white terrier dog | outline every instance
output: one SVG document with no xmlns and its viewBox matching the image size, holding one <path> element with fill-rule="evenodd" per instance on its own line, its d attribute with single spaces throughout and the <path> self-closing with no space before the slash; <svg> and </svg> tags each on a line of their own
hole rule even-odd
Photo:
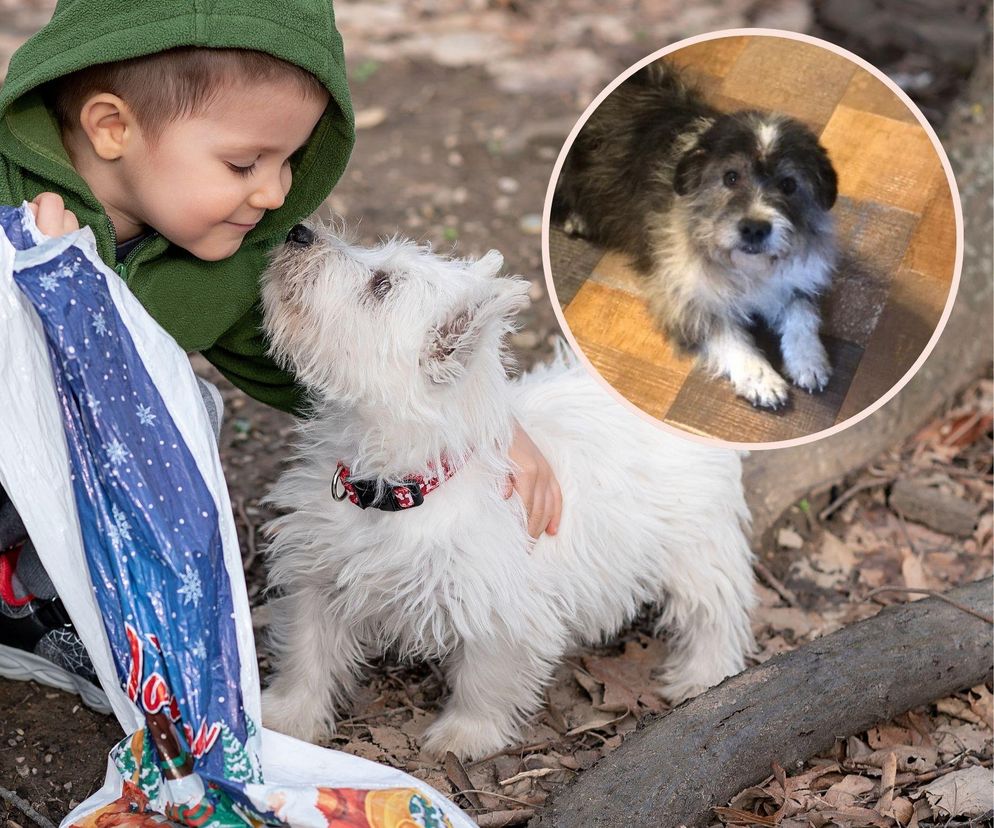
<svg viewBox="0 0 994 828">
<path fill-rule="evenodd" d="M 300 424 L 298 457 L 273 490 L 269 501 L 288 512 L 270 523 L 269 580 L 281 595 L 272 602 L 271 632 L 275 674 L 263 697 L 263 721 L 272 728 L 314 742 L 334 731 L 334 708 L 347 702 L 366 657 L 392 647 L 404 656 L 444 660 L 452 695 L 423 744 L 430 753 L 479 758 L 513 742 L 523 721 L 538 708 L 551 673 L 571 644 L 599 641 L 620 629 L 647 602 L 660 606 L 659 628 L 669 630 L 671 651 L 662 671 L 660 693 L 675 704 L 743 669 L 743 654 L 753 644 L 747 614 L 755 598 L 739 454 L 672 437 L 626 411 L 565 355 L 513 383 L 507 379 L 502 342 L 526 300 L 527 282 L 498 276 L 503 258 L 494 250 L 476 262 L 439 257 L 413 243 L 394 239 L 371 249 L 356 247 L 327 230 L 296 226 L 264 276 L 263 302 L 274 353 L 313 394 L 316 415 Z M 501 496 L 510 469 L 507 453 L 516 419 L 541 450 L 562 488 L 563 512 L 558 534 L 530 540 L 521 501 Z"/>
</svg>

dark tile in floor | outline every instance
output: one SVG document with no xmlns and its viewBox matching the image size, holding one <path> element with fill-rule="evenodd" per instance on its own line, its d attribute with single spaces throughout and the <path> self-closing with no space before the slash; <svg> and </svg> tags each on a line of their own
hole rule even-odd
<svg viewBox="0 0 994 828">
<path fill-rule="evenodd" d="M 551 271 L 557 299 L 561 307 L 565 308 L 572 300 L 583 283 L 590 275 L 598 261 L 603 257 L 605 250 L 583 239 L 566 234 L 561 228 L 553 226 L 550 230 L 549 239 L 549 254 Z"/>
</svg>

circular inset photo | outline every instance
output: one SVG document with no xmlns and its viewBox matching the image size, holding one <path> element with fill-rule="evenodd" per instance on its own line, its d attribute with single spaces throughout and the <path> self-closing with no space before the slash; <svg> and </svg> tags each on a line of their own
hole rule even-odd
<svg viewBox="0 0 994 828">
<path fill-rule="evenodd" d="M 952 303 L 961 262 L 962 219 L 952 170 L 934 132 L 908 98 L 878 70 L 834 45 L 805 36 L 765 30 L 739 30 L 683 41 L 638 63 L 601 93 L 578 123 L 561 153 L 549 189 L 543 238 L 547 280 L 568 336 L 586 361 L 625 399 L 664 424 L 697 435 L 754 447 L 806 442 L 850 425 L 884 403 L 912 376 L 938 337 Z"/>
</svg>

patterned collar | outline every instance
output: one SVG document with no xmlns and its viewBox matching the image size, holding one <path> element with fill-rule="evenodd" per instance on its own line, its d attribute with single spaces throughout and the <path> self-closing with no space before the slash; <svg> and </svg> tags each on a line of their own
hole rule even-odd
<svg viewBox="0 0 994 828">
<path fill-rule="evenodd" d="M 382 486 L 375 480 L 352 480 L 349 467 L 340 461 L 332 484 L 332 497 L 337 501 L 348 500 L 363 509 L 371 507 L 390 512 L 400 511 L 416 507 L 422 504 L 425 496 L 451 477 L 457 470 L 443 457 L 442 462 L 442 474 L 426 477 L 416 474 L 406 477 L 400 485 L 389 487 Z M 381 492 L 377 498 L 378 488 Z"/>
</svg>

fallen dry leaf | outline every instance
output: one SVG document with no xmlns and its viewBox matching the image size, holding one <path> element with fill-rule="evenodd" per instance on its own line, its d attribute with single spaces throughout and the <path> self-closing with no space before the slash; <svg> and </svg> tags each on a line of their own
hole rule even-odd
<svg viewBox="0 0 994 828">
<path fill-rule="evenodd" d="M 972 723 L 982 725 L 987 725 L 983 717 L 975 712 L 968 703 L 959 698 L 953 697 L 947 697 L 936 702 L 936 708 L 938 712 Z"/>
<path fill-rule="evenodd" d="M 916 746 L 896 746 L 871 752 L 868 756 L 852 761 L 859 766 L 882 769 L 891 754 L 896 756 L 898 771 L 903 772 L 923 773 L 935 769 L 938 762 L 938 755 L 935 748 L 923 745 Z"/>
<path fill-rule="evenodd" d="M 851 806 L 877 788 L 877 784 L 873 780 L 854 774 L 848 774 L 839 782 L 832 785 L 823 795 L 824 802 L 834 808 L 838 808 Z"/>
<path fill-rule="evenodd" d="M 889 748 L 895 746 L 904 746 L 922 744 L 922 735 L 915 731 L 889 723 L 880 725 L 867 730 L 867 738 L 869 746 L 875 750 Z"/>
<path fill-rule="evenodd" d="M 825 825 L 829 823 L 850 828 L 867 828 L 867 826 L 874 826 L 878 828 L 894 828 L 893 821 L 870 809 L 853 806 L 823 810 L 811 815 L 812 824 L 819 825 Z M 814 818 L 816 816 L 824 821 L 816 822 Z"/>
<path fill-rule="evenodd" d="M 755 610 L 754 615 L 755 620 L 767 625 L 772 629 L 777 631 L 790 630 L 794 632 L 796 638 L 802 638 L 809 634 L 816 626 L 818 622 L 817 618 L 801 609 L 794 607 L 771 607 L 761 606 Z"/>
<path fill-rule="evenodd" d="M 978 716 L 988 729 L 994 728 L 994 694 L 983 684 L 970 689 L 968 696 L 970 706 L 974 713 Z"/>
<path fill-rule="evenodd" d="M 805 543 L 803 537 L 796 531 L 788 527 L 784 527 L 779 530 L 777 534 L 777 543 L 779 547 L 790 549 L 799 549 L 803 548 Z"/>
<path fill-rule="evenodd" d="M 591 675 L 604 686 L 604 696 L 601 704 L 595 705 L 598 709 L 611 712 L 630 711 L 637 714 L 640 707 L 656 712 L 666 709 L 666 705 L 658 694 L 659 681 L 652 678 L 653 671 L 658 670 L 665 658 L 666 648 L 664 642 L 645 636 L 641 636 L 636 640 L 630 640 L 625 643 L 624 651 L 621 655 L 600 657 L 588 656 L 583 659 L 584 665 Z"/>
<path fill-rule="evenodd" d="M 903 552 L 901 568 L 902 576 L 905 586 L 911 589 L 933 589 L 934 585 L 924 570 L 921 559 L 915 554 L 906 548 Z M 908 600 L 912 601 L 924 599 L 924 594 L 908 594 Z"/>
<path fill-rule="evenodd" d="M 826 572 L 839 572 L 848 573 L 856 567 L 857 558 L 850 546 L 829 532 L 825 532 L 822 537 L 822 542 L 817 557 L 820 569 Z"/>
<path fill-rule="evenodd" d="M 944 762 L 964 752 L 971 751 L 979 755 L 990 755 L 992 747 L 992 734 L 990 730 L 978 728 L 976 724 L 966 723 L 941 725 L 933 732 L 933 739 L 940 756 Z"/>
<path fill-rule="evenodd" d="M 924 787 L 923 792 L 933 808 L 950 817 L 961 816 L 971 818 L 978 817 L 986 813 L 991 809 L 994 798 L 994 782 L 990 769 L 977 766 L 952 772 L 943 776 Z"/>
<path fill-rule="evenodd" d="M 619 715 L 613 715 L 608 712 L 602 711 L 593 715 L 593 717 L 585 721 L 568 731 L 565 736 L 574 736 L 592 730 L 597 730 L 620 721 L 628 715 L 627 711 Z"/>
<path fill-rule="evenodd" d="M 762 816 L 758 814 L 730 807 L 716 807 L 712 809 L 718 817 L 719 816 L 725 824 L 734 825 L 751 826 L 755 825 L 762 826 L 777 826 L 778 820 L 771 816 Z"/>
</svg>

